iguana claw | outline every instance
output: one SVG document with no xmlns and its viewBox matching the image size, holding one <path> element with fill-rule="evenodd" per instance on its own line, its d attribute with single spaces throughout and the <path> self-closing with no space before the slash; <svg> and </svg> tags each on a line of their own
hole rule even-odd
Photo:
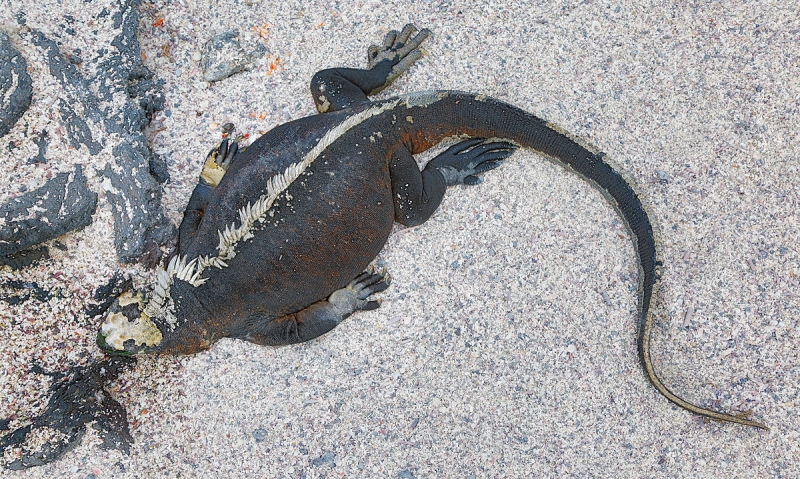
<svg viewBox="0 0 800 479">
<path fill-rule="evenodd" d="M 481 182 L 477 175 L 497 167 L 518 148 L 515 144 L 505 141 L 487 142 L 482 138 L 473 138 L 455 144 L 429 162 L 428 167 L 437 169 L 444 178 L 447 186 L 459 184 L 475 185 Z"/>
<path fill-rule="evenodd" d="M 380 273 L 374 273 L 374 268 L 371 264 L 367 269 L 350 282 L 346 287 L 336 291 L 329 297 L 328 301 L 332 303 L 343 312 L 343 315 L 348 315 L 355 311 L 362 310 L 373 310 L 378 308 L 381 304 L 381 300 L 368 300 L 367 298 L 373 294 L 386 290 L 389 286 L 391 282 L 391 278 L 384 267 Z"/>
<path fill-rule="evenodd" d="M 374 70 L 381 62 L 388 61 L 392 67 L 383 85 L 376 88 L 368 94 L 372 95 L 378 93 L 387 87 L 396 79 L 411 67 L 411 65 L 423 56 L 424 50 L 419 48 L 422 42 L 432 35 L 431 30 L 425 29 L 420 31 L 412 24 L 406 24 L 400 33 L 394 30 L 387 34 L 381 47 L 373 45 L 368 48 L 368 67 Z"/>
</svg>

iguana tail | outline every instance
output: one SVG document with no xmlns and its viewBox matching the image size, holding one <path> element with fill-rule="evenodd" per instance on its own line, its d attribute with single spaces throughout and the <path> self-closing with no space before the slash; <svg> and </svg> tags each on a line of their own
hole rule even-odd
<svg viewBox="0 0 800 479">
<path fill-rule="evenodd" d="M 668 400 L 689 411 L 715 420 L 732 422 L 768 430 L 764 424 L 747 420 L 748 413 L 736 415 L 721 413 L 692 404 L 679 397 L 666 387 L 655 372 L 650 355 L 650 338 L 661 265 L 657 249 L 655 233 L 647 212 L 635 190 L 604 158 L 604 154 L 592 151 L 538 117 L 508 104 L 483 96 L 459 92 L 433 92 L 414 95 L 404 98 L 395 110 L 398 122 L 405 122 L 403 130 L 407 136 L 404 140 L 414 153 L 423 151 L 451 136 L 493 137 L 507 139 L 551 157 L 564 167 L 573 170 L 600 190 L 623 218 L 628 228 L 639 259 L 638 350 L 641 362 L 649 380 Z"/>
</svg>

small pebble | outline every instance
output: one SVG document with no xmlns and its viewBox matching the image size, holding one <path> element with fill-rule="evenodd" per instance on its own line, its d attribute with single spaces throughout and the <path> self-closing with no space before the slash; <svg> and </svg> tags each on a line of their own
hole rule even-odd
<svg viewBox="0 0 800 479">
<path fill-rule="evenodd" d="M 263 442 L 266 438 L 268 434 L 266 430 L 262 428 L 257 428 L 259 429 L 255 429 L 252 433 L 254 438 L 255 438 L 256 442 Z"/>
<path fill-rule="evenodd" d="M 576 346 L 573 344 L 569 344 L 567 347 L 567 352 L 570 354 L 574 354 L 576 351 Z"/>
<path fill-rule="evenodd" d="M 313 460 L 312 463 L 315 466 L 319 466 L 327 464 L 332 468 L 335 466 L 335 461 L 336 457 L 334 452 L 330 451 L 324 454 L 318 458 Z"/>
</svg>

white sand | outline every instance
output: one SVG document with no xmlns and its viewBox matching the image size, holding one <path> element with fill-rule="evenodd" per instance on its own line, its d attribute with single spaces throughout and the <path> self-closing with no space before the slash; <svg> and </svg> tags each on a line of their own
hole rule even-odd
<svg viewBox="0 0 800 479">
<path fill-rule="evenodd" d="M 365 66 L 366 46 L 410 20 L 436 34 L 425 46 L 429 54 L 381 97 L 429 89 L 460 89 L 488 94 L 536 113 L 606 152 L 638 186 L 660 227 L 665 268 L 653 340 L 656 365 L 669 387 L 689 400 L 726 411 L 750 410 L 773 429 L 767 433 L 736 425 L 709 423 L 671 405 L 645 380 L 635 350 L 636 265 L 634 251 L 619 218 L 600 193 L 576 177 L 530 152 L 520 152 L 479 186 L 452 188 L 436 216 L 419 228 L 395 231 L 380 257 L 395 279 L 378 311 L 354 315 L 333 332 L 305 345 L 274 349 L 224 339 L 206 353 L 184 358 L 146 358 L 121 380 L 114 394 L 127 408 L 135 442 L 130 455 L 100 449 L 93 434 L 58 462 L 22 473 L 0 471 L 2 477 L 63 478 L 146 477 L 306 477 L 490 477 L 737 478 L 800 477 L 799 357 L 798 162 L 800 158 L 800 2 L 632 2 L 543 1 L 516 8 L 501 2 L 288 2 L 149 2 L 142 5 L 140 38 L 148 67 L 164 80 L 168 111 L 155 117 L 151 147 L 169 160 L 171 178 L 162 203 L 177 224 L 206 153 L 219 139 L 219 125 L 229 121 L 254 137 L 280 123 L 315 113 L 307 85 L 315 70 L 335 66 Z M 92 226 L 59 239 L 68 251 L 51 248 L 55 259 L 24 272 L 0 271 L 0 282 L 19 278 L 63 291 L 47 304 L 0 305 L 0 411 L 26 416 L 40 409 L 47 380 L 27 372 L 34 359 L 55 370 L 98 355 L 93 343 L 97 325 L 77 315 L 92 290 L 120 268 L 113 251 L 110 208 L 103 194 Z M 45 74 L 37 48 L 19 42 L 33 69 L 34 106 L 0 145 L 7 171 L 34 187 L 77 162 L 102 168 L 110 148 L 97 158 L 67 148 L 64 131 L 51 131 L 50 163 L 36 167 L 24 164 L 37 150 L 24 137 L 24 121 L 37 134 L 48 121 L 58 86 Z M 255 41 L 254 26 L 267 24 L 270 58 L 255 69 L 207 87 L 192 57 L 210 36 L 235 27 Z M 104 6 L 79 0 L 37 2 L 36 8 L 11 0 L 0 11 L 1 23 L 12 24 L 15 12 L 27 9 L 27 24 L 53 38 L 63 34 L 63 14 L 79 20 L 76 37 L 64 36 L 63 48 L 90 51 L 113 35 L 86 24 Z M 154 272 L 130 267 L 145 284 Z M 22 142 L 12 154 L 4 146 L 13 138 Z M 91 187 L 101 189 L 90 167 Z"/>
</svg>

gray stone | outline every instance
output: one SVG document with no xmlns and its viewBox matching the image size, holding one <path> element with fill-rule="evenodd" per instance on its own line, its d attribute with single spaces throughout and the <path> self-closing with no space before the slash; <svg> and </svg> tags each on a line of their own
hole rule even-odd
<svg viewBox="0 0 800 479">
<path fill-rule="evenodd" d="M 17 121 L 30 106 L 32 91 L 31 79 L 27 71 L 27 63 L 17 50 L 10 44 L 9 37 L 5 34 L 0 32 L 0 136 L 6 135 Z"/>
<path fill-rule="evenodd" d="M 257 443 L 258 442 L 262 442 L 266 439 L 267 435 L 268 434 L 266 430 L 262 428 L 256 428 L 252 433 L 253 436 Z"/>
<path fill-rule="evenodd" d="M 203 80 L 207 82 L 213 82 L 221 80 L 239 72 L 251 69 L 254 61 L 268 53 L 266 47 L 258 43 L 251 52 L 246 52 L 237 39 L 239 35 L 236 31 L 230 30 L 214 36 L 205 44 L 201 64 L 203 72 Z"/>
<path fill-rule="evenodd" d="M 60 173 L 36 190 L 20 195 L 0 207 L 0 256 L 10 256 L 35 245 L 88 225 L 97 205 L 97 194 L 88 189 L 80 164 L 72 173 Z"/>
</svg>

